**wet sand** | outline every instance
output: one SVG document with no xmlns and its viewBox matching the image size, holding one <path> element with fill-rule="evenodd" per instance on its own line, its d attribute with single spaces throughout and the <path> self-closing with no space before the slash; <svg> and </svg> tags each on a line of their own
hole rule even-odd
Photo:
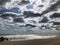
<svg viewBox="0 0 60 45">
<path fill-rule="evenodd" d="M 58 37 L 47 39 L 38 39 L 32 40 L 22 41 L 18 41 L 6 42 L 0 42 L 0 45 L 60 45 L 60 36 Z"/>
</svg>

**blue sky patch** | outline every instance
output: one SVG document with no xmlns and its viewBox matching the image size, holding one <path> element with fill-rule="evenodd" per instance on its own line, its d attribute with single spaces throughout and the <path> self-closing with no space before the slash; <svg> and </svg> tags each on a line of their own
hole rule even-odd
<svg viewBox="0 0 60 45">
<path fill-rule="evenodd" d="M 33 9 L 33 5 L 27 5 L 26 8 L 29 9 Z"/>
</svg>

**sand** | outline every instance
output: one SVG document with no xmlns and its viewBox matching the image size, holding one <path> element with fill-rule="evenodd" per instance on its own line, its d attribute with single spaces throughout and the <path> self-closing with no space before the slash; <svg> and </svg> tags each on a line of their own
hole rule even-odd
<svg viewBox="0 0 60 45">
<path fill-rule="evenodd" d="M 58 37 L 47 39 L 38 39 L 32 40 L 22 41 L 18 41 L 6 42 L 0 42 L 0 45 L 60 45 L 60 36 Z"/>
</svg>

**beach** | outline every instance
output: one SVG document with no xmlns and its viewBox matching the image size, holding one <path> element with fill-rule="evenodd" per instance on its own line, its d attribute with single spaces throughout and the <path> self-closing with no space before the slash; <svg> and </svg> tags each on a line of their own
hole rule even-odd
<svg viewBox="0 0 60 45">
<path fill-rule="evenodd" d="M 60 45 L 60 36 L 57 37 L 45 39 L 35 39 L 31 40 L 19 41 L 12 41 L 0 42 L 0 45 Z"/>
</svg>

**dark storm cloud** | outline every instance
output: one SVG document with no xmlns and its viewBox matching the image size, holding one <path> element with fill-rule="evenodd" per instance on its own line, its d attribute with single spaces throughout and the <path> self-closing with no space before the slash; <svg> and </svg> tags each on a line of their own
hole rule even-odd
<svg viewBox="0 0 60 45">
<path fill-rule="evenodd" d="M 1 6 L 6 4 L 5 3 L 10 1 L 12 0 L 0 0 L 0 4 Z"/>
<path fill-rule="evenodd" d="M 25 21 L 21 18 L 14 18 L 13 20 L 15 23 L 20 22 L 21 22 L 21 23 Z"/>
<path fill-rule="evenodd" d="M 46 23 L 50 20 L 46 17 L 42 17 L 44 18 L 40 21 L 38 22 L 41 23 Z"/>
<path fill-rule="evenodd" d="M 26 28 L 27 26 L 36 27 L 36 25 L 28 24 L 26 24 Z"/>
<path fill-rule="evenodd" d="M 58 17 L 56 18 L 60 17 L 60 13 L 55 13 L 49 17 L 51 18 L 55 18 Z"/>
<path fill-rule="evenodd" d="M 1 16 L 0 17 L 4 19 L 8 19 L 6 18 L 11 17 L 13 18 L 18 17 L 14 14 L 1 14 Z"/>
<path fill-rule="evenodd" d="M 30 2 L 29 0 L 21 0 L 21 2 L 17 4 L 19 5 L 31 3 Z"/>
<path fill-rule="evenodd" d="M 60 25 L 60 22 L 54 22 L 53 25 Z"/>
<path fill-rule="evenodd" d="M 60 0 L 59 0 L 54 4 L 53 4 L 43 12 L 42 13 L 41 15 L 45 14 L 51 11 L 56 11 L 59 7 L 57 6 L 60 6 Z"/>
<path fill-rule="evenodd" d="M 43 7 L 45 5 L 40 5 L 37 7 Z"/>
<path fill-rule="evenodd" d="M 42 16 L 38 13 L 35 13 L 31 11 L 24 11 L 23 14 L 25 17 L 37 17 Z"/>
<path fill-rule="evenodd" d="M 28 20 L 28 22 L 31 22 L 35 24 L 38 23 L 34 20 Z"/>
</svg>

